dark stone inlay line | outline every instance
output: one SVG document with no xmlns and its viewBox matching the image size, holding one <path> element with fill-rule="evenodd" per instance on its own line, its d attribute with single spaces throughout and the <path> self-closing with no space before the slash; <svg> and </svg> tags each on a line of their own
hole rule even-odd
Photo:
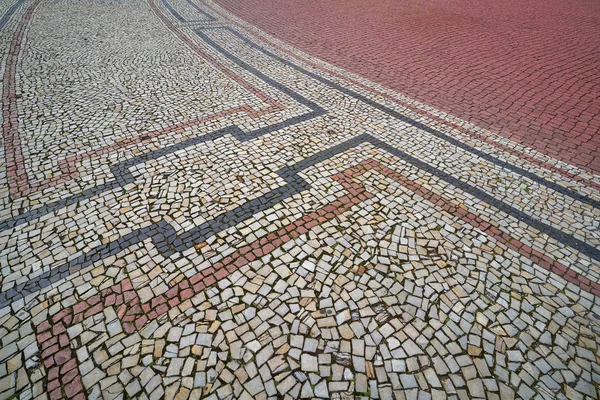
<svg viewBox="0 0 600 400">
<path fill-rule="evenodd" d="M 600 250 L 580 241 L 575 238 L 547 225 L 504 203 L 483 191 L 473 187 L 446 173 L 367 134 L 363 134 L 347 141 L 315 154 L 291 166 L 283 168 L 276 173 L 285 180 L 286 184 L 243 204 L 179 235 L 172 226 L 163 220 L 133 231 L 108 244 L 99 246 L 80 256 L 0 294 L 0 308 L 8 305 L 17 295 L 22 297 L 40 290 L 104 258 L 117 254 L 132 245 L 150 238 L 159 252 L 166 257 L 188 249 L 195 243 L 203 242 L 215 234 L 238 224 L 258 213 L 269 209 L 282 201 L 311 187 L 299 174 L 303 170 L 362 144 L 367 143 L 391 154 L 407 163 L 443 180 L 449 184 L 486 202 L 511 216 L 532 226 L 552 238 L 577 250 L 600 262 Z M 233 135 L 242 133 L 239 128 L 231 127 L 214 133 L 214 137 L 221 137 L 226 131 Z M 178 147 L 177 150 L 168 148 L 157 150 L 162 155 L 179 150 L 183 144 L 178 144 L 169 147 Z"/>
<path fill-rule="evenodd" d="M 232 126 L 197 137 L 185 140 L 181 142 L 155 151 L 140 155 L 110 166 L 110 169 L 116 180 L 109 181 L 99 186 L 88 189 L 78 194 L 49 203 L 0 222 L 0 232 L 28 222 L 102 193 L 106 191 L 122 187 L 135 181 L 128 168 L 134 165 L 159 158 L 198 144 L 217 139 L 229 133 L 242 143 L 283 128 L 301 123 L 325 114 L 325 110 L 320 106 L 269 77 L 223 49 L 207 37 L 210 44 L 230 58 L 239 66 L 250 72 L 269 85 L 277 89 L 302 105 L 308 107 L 311 111 L 268 126 L 259 128 L 246 133 L 236 126 Z"/>
<path fill-rule="evenodd" d="M 205 19 L 192 20 L 188 20 L 181 16 L 167 0 L 162 0 L 162 2 L 165 7 L 177 20 L 184 23 L 203 22 L 207 22 L 216 21 L 215 17 L 209 14 L 200 7 L 192 0 L 187 0 L 187 3 L 191 5 L 195 9 L 206 17 Z"/>
<path fill-rule="evenodd" d="M 398 112 L 388 107 L 366 97 L 350 89 L 344 87 L 330 80 L 305 69 L 265 49 L 232 28 L 228 27 L 223 27 L 250 46 L 261 52 L 294 69 L 326 85 L 360 101 L 394 118 L 432 135 L 481 158 L 489 162 L 528 178 L 537 183 L 578 201 L 582 203 L 590 205 L 595 208 L 600 208 L 600 201 L 589 197 L 570 189 L 550 181 L 531 172 L 472 147 L 452 137 Z"/>
<path fill-rule="evenodd" d="M 291 166 L 283 168 L 277 172 L 286 184 L 243 204 L 179 235 L 172 226 L 163 220 L 133 231 L 108 244 L 96 247 L 92 250 L 0 294 L 0 307 L 6 306 L 18 296 L 23 297 L 42 289 L 102 259 L 118 253 L 134 244 L 151 239 L 158 250 L 166 257 L 189 248 L 195 243 L 201 242 L 221 231 L 236 225 L 257 213 L 268 209 L 288 198 L 311 187 L 298 173 L 307 168 L 363 143 L 371 144 L 487 203 L 520 221 L 524 222 L 557 241 L 573 248 L 595 260 L 600 262 L 600 250 L 538 220 L 490 195 L 485 192 L 367 134 L 363 134 L 307 158 Z M 243 142 L 326 113 L 324 109 L 255 69 L 218 45 L 199 30 L 194 31 L 215 49 L 268 84 L 280 90 L 298 102 L 310 108 L 311 112 L 292 118 L 275 125 L 244 133 L 238 126 L 228 127 L 126 160 L 110 167 L 116 179 L 78 194 L 35 209 L 0 223 L 0 231 L 9 228 L 97 195 L 105 191 L 121 187 L 135 180 L 128 169 L 137 164 L 156 159 L 183 149 L 231 134 L 238 140 Z M 445 139 L 456 140 L 402 115 L 359 94 L 318 76 L 263 49 L 248 39 L 243 39 L 255 48 L 289 66 L 367 104 L 375 104 L 376 108 L 413 126 Z M 553 185 L 558 185 L 490 156 L 492 160 L 509 165 L 514 172 L 523 171 Z M 473 154 L 484 153 L 465 145 Z M 242 37 L 230 28 L 225 28 Z"/>
<path fill-rule="evenodd" d="M 14 13 L 24 2 L 24 0 L 19 0 L 11 6 L 2 17 L 0 20 L 0 29 L 2 29 Z"/>
</svg>

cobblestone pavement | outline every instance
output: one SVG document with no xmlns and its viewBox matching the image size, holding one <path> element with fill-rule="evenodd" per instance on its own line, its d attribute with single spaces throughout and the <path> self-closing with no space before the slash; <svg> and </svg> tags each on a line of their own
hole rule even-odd
<svg viewBox="0 0 600 400">
<path fill-rule="evenodd" d="M 327 61 L 352 71 L 420 101 L 448 112 L 550 156 L 571 163 L 594 173 L 600 172 L 600 100 L 600 2 L 581 0 L 512 0 L 490 1 L 452 0 L 379 0 L 375 1 L 353 0 L 336 1 L 314 0 L 218 0 L 217 2 L 241 17 L 281 39 Z"/>
<path fill-rule="evenodd" d="M 265 398 L 503 398 L 598 398 L 600 318 L 600 177 L 579 166 L 540 152 L 315 59 L 250 26 L 208 0 L 19 0 L 0 4 L 3 127 L 0 172 L 0 398 L 102 399 Z"/>
</svg>

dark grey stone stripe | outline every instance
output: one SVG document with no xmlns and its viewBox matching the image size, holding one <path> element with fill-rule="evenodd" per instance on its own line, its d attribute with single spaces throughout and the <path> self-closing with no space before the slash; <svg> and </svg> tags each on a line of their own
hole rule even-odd
<svg viewBox="0 0 600 400">
<path fill-rule="evenodd" d="M 200 8 L 197 4 L 191 0 L 187 0 L 188 3 L 200 13 L 204 15 L 205 19 L 192 20 L 188 20 L 181 16 L 167 0 L 162 0 L 162 2 L 165 7 L 178 21 L 186 23 L 197 22 L 207 22 L 214 21 L 217 19 Z"/>
<path fill-rule="evenodd" d="M 197 4 L 192 0 L 187 0 L 188 4 L 189 4 L 199 12 L 205 16 L 207 18 L 206 21 L 216 21 L 216 18 L 208 13 L 204 10 Z M 191 21 L 186 21 L 189 22 Z"/>
<path fill-rule="evenodd" d="M 24 0 L 19 0 L 11 6 L 5 13 L 0 20 L 0 29 L 4 28 L 5 25 L 14 13 L 24 2 Z"/>
<path fill-rule="evenodd" d="M 485 192 L 473 187 L 446 173 L 367 134 L 364 134 L 317 153 L 291 166 L 283 168 L 276 173 L 287 182 L 286 184 L 243 204 L 179 235 L 171 225 L 162 220 L 146 227 L 137 229 L 126 235 L 108 244 L 96 247 L 89 252 L 60 266 L 51 269 L 43 274 L 0 294 L 0 307 L 3 307 L 16 299 L 38 291 L 102 259 L 118 253 L 132 245 L 150 238 L 158 251 L 166 257 L 189 248 L 196 243 L 202 242 L 219 232 L 239 224 L 258 212 L 265 211 L 286 199 L 312 187 L 298 174 L 302 171 L 359 145 L 367 143 L 391 154 L 407 163 L 416 167 L 484 201 L 509 215 L 534 227 L 557 241 L 570 246 L 600 262 L 600 250 L 586 244 L 573 237 L 532 218 L 526 214 L 496 199 Z M 156 150 L 164 155 L 170 152 L 169 148 Z"/>
<path fill-rule="evenodd" d="M 168 155 L 186 148 L 217 139 L 229 133 L 241 142 L 245 142 L 280 129 L 300 123 L 325 114 L 325 110 L 320 106 L 288 88 L 249 65 L 238 58 L 227 52 L 211 40 L 207 38 L 210 44 L 221 50 L 237 64 L 268 84 L 284 93 L 297 102 L 309 108 L 309 112 L 296 116 L 275 124 L 257 129 L 246 133 L 236 126 L 233 126 L 183 141 L 177 144 L 131 158 L 122 162 L 109 166 L 116 180 L 86 190 L 81 193 L 56 201 L 41 206 L 0 222 L 0 231 L 6 230 L 33 220 L 73 204 L 100 194 L 106 191 L 116 189 L 134 181 L 129 170 L 131 166 Z"/>
<path fill-rule="evenodd" d="M 55 267 L 32 279 L 0 294 L 0 307 L 4 307 L 18 297 L 22 297 L 40 290 L 102 259 L 118 253 L 132 245 L 150 238 L 161 253 L 166 256 L 188 249 L 195 243 L 202 242 L 215 234 L 238 224 L 259 212 L 267 210 L 286 199 L 311 187 L 298 173 L 340 153 L 364 143 L 369 143 L 487 203 L 520 221 L 524 222 L 554 239 L 577 250 L 595 260 L 600 262 L 600 250 L 540 221 L 478 189 L 426 163 L 367 134 L 363 134 L 307 158 L 291 166 L 283 168 L 277 172 L 286 184 L 245 203 L 179 235 L 169 223 L 161 221 L 136 230 L 110 243 L 100 246 L 60 266 Z M 237 125 L 226 128 L 123 161 L 110 167 L 116 179 L 68 198 L 43 206 L 0 223 L 0 231 L 9 228 L 110 190 L 123 186 L 134 181 L 129 168 L 137 164 L 162 157 L 183 149 L 230 134 L 242 142 L 265 134 L 324 114 L 325 110 L 297 93 L 265 75 L 225 50 L 197 29 L 197 34 L 215 49 L 231 59 L 235 63 L 305 106 L 309 107 L 311 111 L 278 124 L 244 133 Z M 359 94 L 312 73 L 279 57 L 248 40 L 243 39 L 255 48 L 285 64 L 344 93 L 368 104 L 374 103 L 374 107 L 415 127 L 445 139 L 456 140 L 370 100 Z M 522 169 L 506 163 L 515 173 Z M 466 146 L 473 154 L 484 153 Z M 241 37 L 236 31 L 226 28 Z M 532 174 L 542 181 L 547 181 Z M 500 163 L 504 162 L 492 157 Z"/>
<path fill-rule="evenodd" d="M 330 80 L 316 74 L 280 57 L 258 45 L 230 27 L 221 28 L 227 30 L 242 40 L 248 45 L 290 67 L 326 85 L 360 101 L 394 118 L 432 135 L 481 158 L 489 162 L 516 173 L 566 196 L 568 196 L 582 203 L 590 205 L 595 208 L 600 208 L 600 201 L 594 199 L 550 181 L 531 172 L 472 147 L 452 137 L 434 129 L 418 121 L 412 119 L 400 113 L 362 95 L 350 89 L 344 87 Z"/>
</svg>

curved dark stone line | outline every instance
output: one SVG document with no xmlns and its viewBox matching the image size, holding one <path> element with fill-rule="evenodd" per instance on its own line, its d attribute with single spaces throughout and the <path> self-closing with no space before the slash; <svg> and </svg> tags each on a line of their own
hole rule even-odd
<svg viewBox="0 0 600 400">
<path fill-rule="evenodd" d="M 188 3 L 200 13 L 206 17 L 205 19 L 191 20 L 186 19 L 177 12 L 169 2 L 168 0 L 162 0 L 162 2 L 165 7 L 177 20 L 184 23 L 203 22 L 209 22 L 216 21 L 216 18 L 205 11 L 194 2 L 191 0 L 187 0 Z"/>
<path fill-rule="evenodd" d="M 388 107 L 366 97 L 350 89 L 344 87 L 328 79 L 318 75 L 274 54 L 242 35 L 234 29 L 230 27 L 223 27 L 221 28 L 227 30 L 255 49 L 300 72 L 326 85 L 360 101 L 388 115 L 420 130 L 433 135 L 451 144 L 498 166 L 509 170 L 525 177 L 539 184 L 585 204 L 590 205 L 596 209 L 600 208 L 600 201 L 592 198 L 548 180 L 522 168 L 500 159 L 468 145 L 452 137 L 398 112 Z M 205 36 L 196 30 L 197 34 Z"/>
<path fill-rule="evenodd" d="M 163 220 L 135 230 L 112 242 L 94 249 L 0 294 L 0 307 L 6 306 L 18 296 L 22 298 L 46 287 L 104 258 L 117 254 L 132 245 L 150 238 L 160 253 L 166 256 L 188 249 L 195 243 L 202 242 L 219 232 L 236 225 L 257 213 L 268 209 L 288 198 L 303 191 L 310 189 L 310 185 L 298 174 L 305 169 L 363 143 L 368 143 L 430 174 L 525 223 L 563 244 L 571 247 L 596 261 L 600 261 L 600 250 L 536 219 L 481 190 L 381 141 L 368 134 L 362 134 L 330 148 L 317 153 L 291 166 L 285 167 L 277 172 L 286 184 L 243 204 L 179 235 L 172 226 Z M 195 33 L 215 49 L 268 84 L 280 90 L 298 102 L 310 108 L 310 112 L 294 117 L 275 125 L 244 133 L 238 126 L 231 126 L 126 160 L 110 167 L 116 179 L 94 188 L 36 209 L 0 223 L 0 231 L 9 228 L 110 190 L 123 186 L 134 181 L 129 168 L 137 164 L 168 155 L 180 150 L 231 134 L 241 143 L 282 128 L 303 122 L 326 113 L 324 109 L 264 74 L 228 52 L 196 28 Z M 370 105 L 417 128 L 433 134 L 452 143 L 455 139 L 402 115 L 359 94 L 336 84 L 275 55 L 247 39 L 243 39 L 248 43 L 265 54 L 329 86 Z M 506 163 L 513 172 L 522 171 L 535 177 L 541 182 L 557 185 L 510 164 Z M 496 160 L 497 165 L 503 166 L 505 162 L 489 155 L 490 160 Z M 486 154 L 465 145 L 475 155 Z M 223 28 L 235 33 L 238 37 L 245 38 L 230 28 Z"/>
<path fill-rule="evenodd" d="M 96 247 L 89 252 L 59 266 L 51 269 L 43 274 L 0 294 L 0 308 L 6 306 L 18 296 L 23 297 L 42 289 L 102 259 L 117 254 L 132 245 L 150 239 L 161 254 L 166 257 L 188 249 L 194 244 L 202 242 L 219 232 L 239 224 L 258 212 L 265 211 L 291 196 L 312 188 L 299 174 L 302 171 L 359 145 L 367 143 L 388 153 L 466 192 L 515 218 L 528 224 L 561 243 L 567 245 L 600 262 L 600 250 L 545 224 L 506 204 L 481 190 L 471 186 L 448 174 L 410 155 L 399 150 L 368 134 L 363 134 L 313 155 L 291 166 L 285 167 L 276 172 L 287 183 L 243 204 L 179 235 L 172 226 L 163 220 L 135 230 L 124 236 L 108 244 Z"/>
<path fill-rule="evenodd" d="M 2 17 L 0 20 L 0 29 L 2 29 L 14 13 L 24 2 L 24 0 L 19 0 L 11 6 Z"/>
<path fill-rule="evenodd" d="M 0 222 L 0 232 L 28 222 L 63 208 L 100 194 L 106 191 L 116 189 L 134 181 L 129 168 L 134 165 L 165 156 L 192 146 L 223 137 L 229 133 L 241 142 L 245 142 L 280 129 L 307 121 L 327 113 L 323 108 L 264 74 L 231 54 L 227 52 L 234 62 L 271 86 L 279 90 L 300 104 L 307 107 L 310 111 L 275 124 L 253 130 L 246 133 L 236 126 L 232 126 L 189 139 L 173 145 L 134 157 L 119 163 L 111 165 L 110 169 L 116 180 L 107 182 L 101 185 L 63 199 L 52 202 Z M 210 39 L 210 45 L 219 46 Z"/>
</svg>

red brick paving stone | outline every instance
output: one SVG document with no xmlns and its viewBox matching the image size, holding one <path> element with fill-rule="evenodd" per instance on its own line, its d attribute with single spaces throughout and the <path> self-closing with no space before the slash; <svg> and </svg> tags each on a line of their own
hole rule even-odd
<svg viewBox="0 0 600 400">
<path fill-rule="evenodd" d="M 220 5 L 254 25 L 309 53 L 405 94 L 558 159 L 571 163 L 594 173 L 600 173 L 600 40 L 600 1 L 527 1 L 472 2 L 465 0 L 420 2 L 415 0 L 381 0 L 374 2 L 356 0 L 334 1 L 312 0 L 216 0 Z"/>
</svg>

